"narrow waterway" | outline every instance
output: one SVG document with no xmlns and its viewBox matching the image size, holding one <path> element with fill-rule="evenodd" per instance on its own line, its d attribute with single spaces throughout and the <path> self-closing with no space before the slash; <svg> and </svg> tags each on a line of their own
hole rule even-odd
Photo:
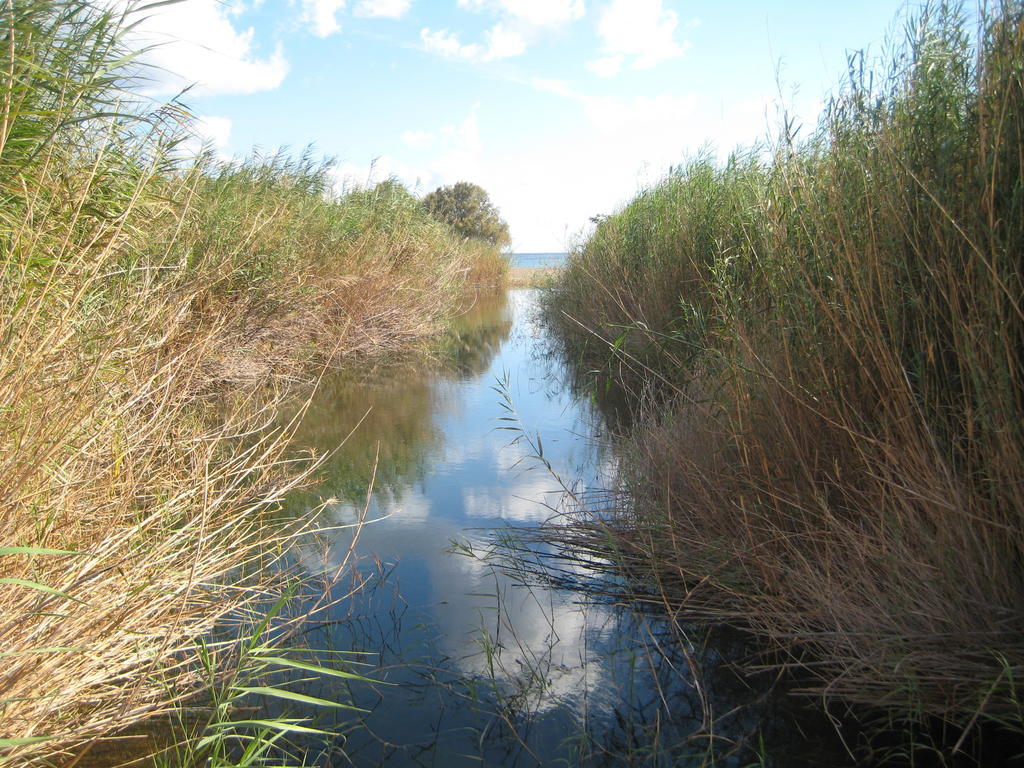
<svg viewBox="0 0 1024 768">
<path fill-rule="evenodd" d="M 304 641 L 376 682 L 310 683 L 306 692 L 350 702 L 366 712 L 343 711 L 317 723 L 337 734 L 332 765 L 665 765 L 747 765 L 751 753 L 739 748 L 749 737 L 764 739 L 765 705 L 750 706 L 758 697 L 724 669 L 720 654 L 701 634 L 681 646 L 661 618 L 548 581 L 528 549 L 518 563 L 502 544 L 554 517 L 564 503 L 566 487 L 581 495 L 610 483 L 614 460 L 602 442 L 602 420 L 590 402 L 575 396 L 536 316 L 537 297 L 534 291 L 514 290 L 479 302 L 459 321 L 434 362 L 386 366 L 337 376 L 322 383 L 296 437 L 297 446 L 329 451 L 344 443 L 323 466 L 321 485 L 289 498 L 289 513 L 302 517 L 320 509 L 320 524 L 334 529 L 299 548 L 300 567 L 309 575 L 334 574 L 348 561 L 357 529 L 355 572 L 366 584 L 313 623 Z M 350 578 L 335 586 L 335 594 L 344 594 Z"/>
</svg>

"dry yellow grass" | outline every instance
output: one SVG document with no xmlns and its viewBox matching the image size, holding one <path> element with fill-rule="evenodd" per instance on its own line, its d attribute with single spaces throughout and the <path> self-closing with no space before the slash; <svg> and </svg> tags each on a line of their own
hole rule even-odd
<svg viewBox="0 0 1024 768">
<path fill-rule="evenodd" d="M 291 540 L 315 523 L 286 524 L 267 512 L 311 470 L 311 462 L 285 460 L 289 428 L 273 430 L 278 389 L 298 377 L 316 377 L 316 366 L 349 361 L 433 333 L 457 307 L 470 275 L 500 276 L 500 264 L 469 248 L 423 212 L 417 200 L 395 184 L 334 197 L 325 168 L 304 156 L 259 158 L 233 166 L 175 161 L 170 149 L 184 134 L 180 107 L 126 115 L 139 96 L 123 90 L 121 18 L 77 3 L 40 0 L 0 7 L 0 26 L 10 32 L 0 54 L 0 291 L 0 646 L 0 764 L 23 765 L 59 760 L 89 740 L 171 709 L 212 681 L 197 653 L 196 640 L 233 624 L 246 625 L 282 588 L 288 576 L 275 565 Z M 218 656 L 230 672 L 231 643 Z M 271 382 L 258 393 L 237 383 Z"/>
</svg>

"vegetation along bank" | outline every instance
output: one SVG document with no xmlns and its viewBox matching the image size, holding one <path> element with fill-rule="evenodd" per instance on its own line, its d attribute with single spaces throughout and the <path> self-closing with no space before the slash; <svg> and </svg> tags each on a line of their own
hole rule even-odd
<svg viewBox="0 0 1024 768">
<path fill-rule="evenodd" d="M 1008 1 L 991 5 L 980 23 L 947 4 L 933 4 L 906 22 L 906 40 L 877 65 L 855 55 L 845 84 L 810 135 L 799 139 L 785 121 L 773 146 L 735 152 L 724 164 L 700 155 L 597 224 L 547 296 L 547 314 L 580 364 L 630 391 L 634 415 L 623 472 L 628 493 L 606 525 L 594 526 L 593 546 L 607 550 L 607 532 L 639 591 L 690 616 L 734 622 L 765 640 L 776 653 L 768 662 L 795 669 L 802 686 L 827 702 L 883 714 L 885 728 L 906 734 L 899 747 L 930 745 L 948 758 L 969 750 L 979 733 L 998 733 L 1019 745 L 1024 729 L 1019 687 L 1024 665 L 1024 6 Z"/>
<path fill-rule="evenodd" d="M 281 461 L 288 430 L 269 432 L 277 397 L 250 398 L 237 382 L 309 377 L 322 364 L 356 365 L 362 357 L 429 335 L 466 305 L 465 287 L 500 283 L 507 266 L 494 244 L 455 233 L 396 182 L 338 195 L 328 164 L 280 154 L 224 164 L 206 155 L 189 160 L 189 114 L 182 104 L 154 104 L 142 95 L 145 75 L 123 43 L 130 16 L 72 0 L 26 0 L 0 8 L 0 197 L 0 527 L 0 763 L 21 765 L 53 758 L 83 742 L 177 707 L 254 649 L 229 640 L 213 649 L 196 642 L 218 626 L 250 623 L 261 644 L 263 628 L 249 609 L 271 604 L 287 577 L 271 565 L 295 531 L 266 513 L 311 467 Z"/>
</svg>

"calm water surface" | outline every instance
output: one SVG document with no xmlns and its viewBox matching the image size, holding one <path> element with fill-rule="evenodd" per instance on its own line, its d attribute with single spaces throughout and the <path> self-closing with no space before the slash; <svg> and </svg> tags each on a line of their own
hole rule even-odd
<svg viewBox="0 0 1024 768">
<path fill-rule="evenodd" d="M 322 384 L 297 436 L 299 445 L 328 451 L 345 442 L 324 467 L 322 485 L 290 498 L 291 514 L 308 515 L 325 502 L 320 524 L 338 527 L 320 540 L 299 547 L 300 566 L 310 575 L 335 573 L 346 561 L 356 521 L 366 515 L 355 549 L 365 588 L 341 602 L 305 638 L 312 648 L 361 653 L 342 657 L 366 665 L 352 668 L 380 683 L 354 682 L 343 689 L 316 682 L 307 693 L 350 700 L 367 713 L 344 712 L 321 725 L 339 734 L 329 765 L 703 765 L 711 753 L 722 756 L 717 765 L 744 765 L 750 758 L 729 752 L 765 719 L 764 706 L 746 707 L 757 696 L 724 669 L 719 652 L 699 637 L 680 651 L 657 653 L 670 647 L 662 620 L 537 579 L 527 554 L 520 570 L 496 554 L 503 540 L 551 519 L 568 485 L 577 493 L 607 486 L 615 462 L 601 447 L 602 422 L 592 406 L 570 393 L 561 363 L 549 351 L 545 332 L 535 318 L 536 292 L 516 290 L 478 302 L 447 338 L 440 360 L 430 364 L 400 365 L 336 377 Z M 699 665 L 700 685 L 691 675 Z"/>
</svg>

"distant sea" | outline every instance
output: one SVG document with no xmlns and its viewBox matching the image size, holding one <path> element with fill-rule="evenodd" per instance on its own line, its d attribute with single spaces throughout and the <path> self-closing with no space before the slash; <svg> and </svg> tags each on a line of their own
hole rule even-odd
<svg viewBox="0 0 1024 768">
<path fill-rule="evenodd" d="M 542 268 L 561 267 L 565 265 L 568 254 L 563 252 L 552 252 L 548 253 L 517 253 L 511 254 L 511 266 L 515 268 Z"/>
</svg>

